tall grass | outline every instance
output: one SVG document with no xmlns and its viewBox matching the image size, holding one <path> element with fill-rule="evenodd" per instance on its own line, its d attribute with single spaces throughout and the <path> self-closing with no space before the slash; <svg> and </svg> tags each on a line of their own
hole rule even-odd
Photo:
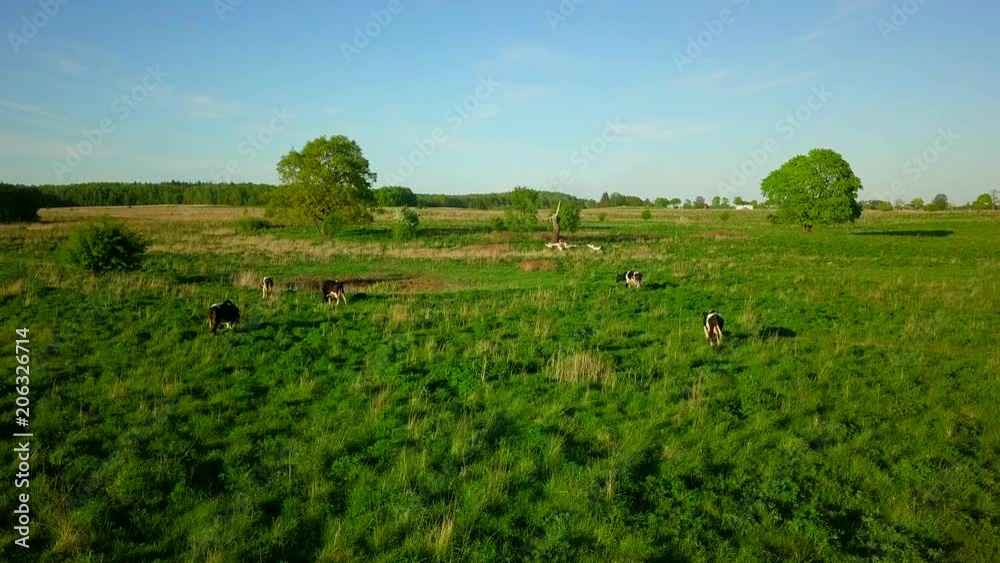
<svg viewBox="0 0 1000 563">
<path fill-rule="evenodd" d="M 975 214 L 865 216 L 859 225 L 817 230 L 807 238 L 793 228 L 767 225 L 766 214 L 735 212 L 724 222 L 712 212 L 655 210 L 647 224 L 632 210 L 587 210 L 574 243 L 595 242 L 604 252 L 547 251 L 534 237 L 490 233 L 490 213 L 422 210 L 419 238 L 393 244 L 387 220 L 329 242 L 294 226 L 268 229 L 266 236 L 238 235 L 218 209 L 184 210 L 185 218 L 137 208 L 129 223 L 153 243 L 143 270 L 98 277 L 76 271 L 53 260 L 57 247 L 79 221 L 67 210 L 41 212 L 46 223 L 0 227 L 0 334 L 31 328 L 31 427 L 39 446 L 32 455 L 32 550 L 15 549 L 10 527 L 1 532 L 0 560 L 104 561 L 583 560 L 992 561 L 1000 548 L 1000 494 L 995 479 L 1000 441 L 1000 363 L 994 322 L 1000 309 L 1000 253 L 995 219 Z M 226 297 L 234 298 L 244 315 L 240 330 L 209 335 L 204 308 Z M 725 315 L 728 334 L 723 348 L 706 345 L 700 315 L 713 307 Z M 317 284 L 331 278 L 348 280 L 349 304 L 335 308 L 322 303 Z M 632 268 L 644 271 L 648 287 L 632 291 L 614 283 L 614 274 Z M 265 302 L 256 284 L 271 275 L 282 290 Z M 7 386 L 1 398 L 12 405 L 15 391 Z"/>
</svg>

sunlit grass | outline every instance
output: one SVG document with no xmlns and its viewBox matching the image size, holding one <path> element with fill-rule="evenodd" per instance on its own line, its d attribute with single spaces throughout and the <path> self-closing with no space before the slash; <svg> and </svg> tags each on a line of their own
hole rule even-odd
<svg viewBox="0 0 1000 563">
<path fill-rule="evenodd" d="M 0 226 L 0 334 L 28 326 L 32 342 L 32 427 L 39 445 L 32 459 L 32 554 L 14 550 L 12 529 L 4 529 L 0 560 L 348 561 L 353 560 L 859 560 L 997 560 L 1000 503 L 995 470 L 1000 461 L 1000 355 L 995 321 L 1000 310 L 1000 222 L 991 214 L 867 213 L 857 225 L 816 229 L 812 235 L 767 223 L 766 213 L 655 210 L 647 223 L 636 209 L 585 210 L 583 229 L 567 238 L 604 247 L 547 251 L 543 232 L 527 237 L 489 230 L 496 212 L 421 209 L 424 236 L 406 244 L 392 242 L 386 221 L 325 241 L 307 229 L 277 226 L 258 236 L 238 235 L 232 225 L 244 210 L 158 207 L 43 211 L 47 224 Z M 153 243 L 141 272 L 98 277 L 80 273 L 58 261 L 58 247 L 76 224 L 106 212 L 128 221 Z M 237 330 L 209 335 L 204 310 L 225 297 L 236 300 L 244 316 Z M 713 307 L 726 315 L 727 343 L 716 350 L 706 345 L 700 315 Z M 347 280 L 348 304 L 336 307 L 320 302 L 323 279 Z M 633 291 L 613 282 L 616 272 L 641 269 L 648 287 Z M 257 284 L 265 274 L 276 279 L 275 297 L 263 301 Z M 14 390 L 7 386 L 2 398 L 13 406 Z"/>
</svg>

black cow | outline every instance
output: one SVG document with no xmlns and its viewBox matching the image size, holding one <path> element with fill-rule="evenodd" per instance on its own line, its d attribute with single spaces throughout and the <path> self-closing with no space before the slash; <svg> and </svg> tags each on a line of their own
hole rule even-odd
<svg viewBox="0 0 1000 563">
<path fill-rule="evenodd" d="M 223 302 L 211 305 L 208 312 L 209 326 L 211 333 L 215 333 L 220 324 L 224 324 L 230 328 L 234 325 L 239 323 L 240 319 L 240 310 L 231 299 Z"/>
</svg>

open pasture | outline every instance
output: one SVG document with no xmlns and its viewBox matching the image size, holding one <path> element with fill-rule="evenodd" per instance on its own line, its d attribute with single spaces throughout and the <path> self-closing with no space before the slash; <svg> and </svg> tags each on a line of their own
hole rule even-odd
<svg viewBox="0 0 1000 563">
<path fill-rule="evenodd" d="M 765 212 L 655 210 L 647 222 L 639 209 L 585 210 L 582 230 L 565 238 L 582 246 L 565 252 L 544 249 L 545 233 L 523 237 L 489 228 L 498 211 L 421 210 L 421 237 L 405 244 L 392 241 L 386 213 L 373 226 L 324 241 L 306 229 L 278 228 L 242 235 L 235 226 L 244 209 L 188 207 L 45 209 L 42 224 L 0 226 L 0 331 L 12 344 L 17 327 L 32 331 L 33 532 L 31 553 L 18 552 L 6 527 L 0 559 L 63 561 L 609 560 L 744 561 L 995 561 L 1000 559 L 1000 289 L 1000 220 L 995 213 L 866 213 L 855 226 L 819 228 L 812 234 L 768 223 Z M 57 249 L 72 228 L 105 212 L 124 219 L 151 243 L 146 266 L 138 273 L 92 277 L 60 264 Z M 228 297 L 240 306 L 243 318 L 237 330 L 208 334 L 206 307 Z M 706 344 L 700 316 L 712 307 L 726 315 L 725 345 L 715 350 Z M 327 278 L 347 281 L 348 305 L 323 305 L 318 286 Z M 648 286 L 638 291 L 613 284 L 616 273 L 642 270 Z M 275 297 L 263 301 L 257 284 L 264 275 L 275 278 Z M 14 389 L 3 389 L 5 416 L 13 416 Z"/>
</svg>

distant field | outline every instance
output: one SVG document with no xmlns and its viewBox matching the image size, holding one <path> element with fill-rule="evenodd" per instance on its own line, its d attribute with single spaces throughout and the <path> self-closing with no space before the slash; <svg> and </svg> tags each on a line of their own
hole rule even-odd
<svg viewBox="0 0 1000 563">
<path fill-rule="evenodd" d="M 647 222 L 637 209 L 585 210 L 583 230 L 565 237 L 572 243 L 601 245 L 604 251 L 544 249 L 545 232 L 521 237 L 489 227 L 500 212 L 421 209 L 423 236 L 404 245 L 391 240 L 388 212 L 372 225 L 326 241 L 304 228 L 274 228 L 256 236 L 239 234 L 234 221 L 260 210 L 193 206 L 44 209 L 41 224 L 0 226 L 0 330 L 10 352 L 19 327 L 31 330 L 32 550 L 14 547 L 11 527 L 3 528 L 2 561 L 338 561 L 343 560 L 1000 561 L 1000 215 L 993 213 L 868 213 L 854 226 L 818 227 L 813 234 L 767 222 L 767 211 L 656 210 Z M 150 241 L 149 261 L 141 272 L 94 278 L 60 264 L 57 248 L 75 226 L 103 214 L 125 220 Z M 235 299 L 245 318 L 237 331 L 208 335 L 205 308 L 226 298 Z M 722 349 L 708 348 L 700 315 L 712 307 L 725 314 L 728 335 Z M 321 304 L 318 285 L 329 277 L 348 281 L 349 304 L 338 308 Z M 613 283 L 616 272 L 641 269 L 649 287 L 632 291 Z M 255 285 L 264 274 L 276 278 L 277 295 L 265 303 Z M 15 395 L 11 375 L 3 389 L 4 416 L 12 421 Z M 5 480 L 18 471 L 12 454 L 5 454 Z M 15 505 L 10 486 L 4 488 L 4 511 Z M 9 352 L 0 361 L 9 375 L 15 363 Z"/>
</svg>

